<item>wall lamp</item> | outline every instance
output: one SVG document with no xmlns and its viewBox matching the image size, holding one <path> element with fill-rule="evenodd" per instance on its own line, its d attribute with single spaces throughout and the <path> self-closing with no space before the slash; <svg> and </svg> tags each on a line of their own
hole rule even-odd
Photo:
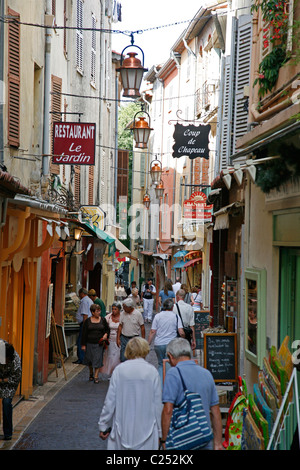
<svg viewBox="0 0 300 470">
<path fill-rule="evenodd" d="M 116 70 L 120 72 L 123 89 L 123 96 L 129 98 L 136 99 L 141 96 L 139 91 L 143 76 L 143 75 L 148 69 L 144 68 L 144 54 L 141 48 L 133 44 L 134 43 L 133 34 L 131 32 L 131 45 L 124 48 L 121 54 L 120 68 Z M 137 53 L 133 52 L 129 52 L 127 57 L 123 60 L 123 52 L 129 47 L 136 47 L 141 51 L 142 55 L 142 62 L 136 57 Z"/>
<path fill-rule="evenodd" d="M 76 241 L 80 241 L 82 236 L 83 230 L 82 228 L 77 227 L 75 228 L 74 229 L 74 238 Z"/>
<path fill-rule="evenodd" d="M 150 170 L 150 175 L 153 183 L 156 184 L 160 181 L 162 173 L 162 163 L 158 160 L 153 160 L 150 165 L 151 169 Z"/>
<path fill-rule="evenodd" d="M 160 180 L 160 182 L 156 185 L 155 189 L 156 197 L 158 198 L 162 198 L 164 193 L 164 186 L 162 180 Z"/>
<path fill-rule="evenodd" d="M 150 204 L 150 197 L 146 192 L 145 196 L 144 194 L 143 203 L 147 210 L 148 208 L 149 210 Z"/>
<path fill-rule="evenodd" d="M 136 143 L 135 147 L 143 149 L 147 148 L 147 146 L 150 135 L 151 130 L 153 130 L 150 126 L 150 117 L 148 113 L 142 110 L 136 113 L 134 117 L 134 123 L 132 128 L 135 142 Z M 139 113 L 143 113 L 147 115 L 149 120 L 149 125 L 148 123 L 145 116 L 141 116 L 137 122 L 136 121 L 136 117 Z"/>
</svg>

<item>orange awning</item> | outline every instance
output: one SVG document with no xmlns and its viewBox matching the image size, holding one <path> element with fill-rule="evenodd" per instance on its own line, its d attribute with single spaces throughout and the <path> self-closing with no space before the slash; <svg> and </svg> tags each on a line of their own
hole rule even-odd
<svg viewBox="0 0 300 470">
<path fill-rule="evenodd" d="M 193 259 L 185 263 L 184 268 L 185 269 L 187 269 L 189 267 L 200 264 L 202 262 L 202 258 L 195 258 L 197 259 Z"/>
</svg>

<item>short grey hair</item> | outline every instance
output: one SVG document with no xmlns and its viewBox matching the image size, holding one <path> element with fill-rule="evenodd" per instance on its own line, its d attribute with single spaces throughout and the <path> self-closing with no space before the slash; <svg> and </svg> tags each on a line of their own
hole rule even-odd
<svg viewBox="0 0 300 470">
<path fill-rule="evenodd" d="M 177 292 L 177 296 L 181 298 L 184 298 L 186 294 L 185 290 L 180 288 Z"/>
<path fill-rule="evenodd" d="M 126 298 L 123 302 L 123 306 L 124 305 L 128 307 L 135 308 L 135 304 L 133 300 L 131 299 L 133 298 L 128 298 L 130 297 Z"/>
<path fill-rule="evenodd" d="M 163 303 L 163 310 L 167 310 L 168 311 L 173 310 L 174 304 L 173 300 L 171 298 L 167 298 Z"/>
<path fill-rule="evenodd" d="M 178 337 L 170 341 L 170 342 L 167 346 L 166 350 L 166 354 L 168 353 L 172 355 L 176 359 L 182 356 L 186 356 L 190 358 L 192 357 L 192 350 L 190 344 L 186 339 Z"/>
</svg>

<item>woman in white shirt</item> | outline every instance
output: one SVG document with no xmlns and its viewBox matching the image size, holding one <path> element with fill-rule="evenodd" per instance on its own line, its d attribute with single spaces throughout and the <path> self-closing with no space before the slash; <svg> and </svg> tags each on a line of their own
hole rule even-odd
<svg viewBox="0 0 300 470">
<path fill-rule="evenodd" d="M 159 377 L 156 368 L 145 360 L 150 348 L 148 342 L 140 337 L 133 337 L 127 344 L 125 351 L 126 361 L 117 366 L 112 374 L 109 387 L 101 413 L 99 421 L 100 439 L 108 439 L 107 450 L 158 450 L 161 433 L 161 427 L 162 395 Z"/>
<path fill-rule="evenodd" d="M 182 323 L 180 318 L 177 314 L 173 312 L 174 304 L 173 299 L 169 298 L 163 302 L 163 307 L 161 312 L 155 315 L 152 324 L 148 339 L 150 345 L 154 336 L 155 336 L 154 344 L 154 348 L 158 361 L 158 371 L 160 376 L 161 384 L 163 386 L 163 360 L 166 359 L 166 347 L 171 340 L 177 337 L 177 333 L 184 337 L 184 332 Z"/>
</svg>

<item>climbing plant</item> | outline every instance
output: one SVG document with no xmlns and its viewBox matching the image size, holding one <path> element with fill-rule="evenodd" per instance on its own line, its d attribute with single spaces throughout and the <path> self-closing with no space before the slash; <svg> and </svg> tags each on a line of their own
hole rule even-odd
<svg viewBox="0 0 300 470">
<path fill-rule="evenodd" d="M 271 45 L 272 49 L 263 59 L 259 65 L 258 76 L 254 81 L 254 85 L 259 84 L 259 95 L 262 97 L 273 88 L 277 80 L 280 68 L 289 59 L 286 48 L 287 40 L 289 15 L 288 10 L 288 4 L 289 2 L 281 0 L 254 0 L 252 7 L 252 11 L 256 11 L 261 10 L 263 23 L 263 48 L 266 49 Z"/>
</svg>

